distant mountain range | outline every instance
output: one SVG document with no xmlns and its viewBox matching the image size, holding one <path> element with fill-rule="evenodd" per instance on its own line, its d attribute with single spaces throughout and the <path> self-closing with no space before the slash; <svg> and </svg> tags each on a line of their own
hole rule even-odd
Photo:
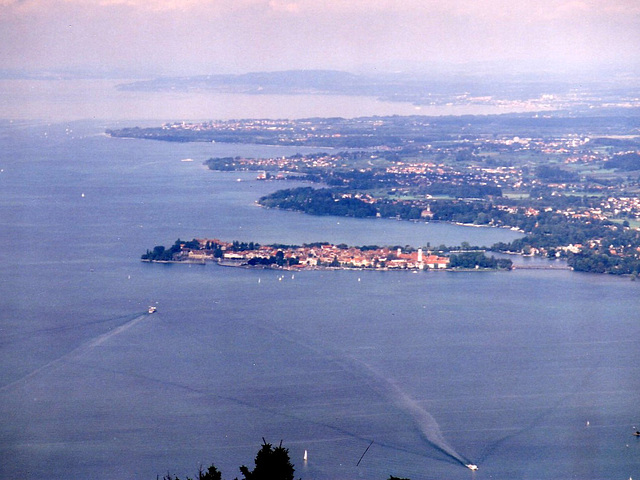
<svg viewBox="0 0 640 480">
<path fill-rule="evenodd" d="M 167 89 L 178 90 L 207 89 L 251 93 L 276 93 L 331 92 L 338 90 L 360 89 L 371 84 L 371 80 L 367 77 L 339 71 L 327 70 L 291 70 L 287 71 L 265 72 L 257 72 L 241 74 L 227 74 L 174 77 L 163 77 L 124 84 L 118 87 L 123 90 L 163 90 Z"/>
<path fill-rule="evenodd" d="M 374 75 L 365 75 L 332 70 L 290 70 L 285 71 L 170 77 L 162 77 L 117 85 L 118 89 L 129 91 L 184 91 L 205 90 L 222 93 L 265 94 L 320 94 L 362 96 L 369 96 L 389 101 L 409 102 L 419 105 L 468 102 L 475 103 L 489 102 L 497 100 L 514 101 L 523 101 L 553 96 L 572 96 L 576 99 L 605 99 L 616 102 L 622 98 L 636 98 L 640 93 L 639 83 L 628 81 L 580 81 L 570 78 L 550 75 L 538 76 L 527 75 L 445 74 L 422 75 L 398 73 Z"/>
</svg>

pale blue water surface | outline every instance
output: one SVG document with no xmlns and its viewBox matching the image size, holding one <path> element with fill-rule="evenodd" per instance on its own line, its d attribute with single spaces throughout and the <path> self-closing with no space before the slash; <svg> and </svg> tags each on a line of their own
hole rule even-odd
<svg viewBox="0 0 640 480">
<path fill-rule="evenodd" d="M 509 273 L 425 273 L 342 271 L 277 272 L 202 266 L 144 264 L 138 258 L 146 249 L 182 238 L 213 236 L 228 240 L 293 243 L 320 241 L 354 244 L 487 244 L 516 237 L 514 232 L 433 224 L 310 216 L 255 207 L 255 199 L 286 184 L 257 182 L 252 174 L 210 172 L 201 165 L 208 156 L 290 154 L 300 149 L 214 144 L 177 144 L 108 138 L 101 134 L 107 123 L 85 122 L 52 125 L 29 122 L 4 123 L 0 127 L 0 366 L 0 478 L 51 479 L 153 479 L 169 471 L 182 477 L 196 475 L 198 465 L 215 463 L 227 479 L 239 476 L 238 465 L 251 465 L 262 438 L 289 447 L 297 476 L 306 479 L 385 479 L 392 475 L 414 479 L 624 479 L 640 475 L 640 442 L 630 435 L 639 418 L 640 366 L 640 282 L 562 271 L 517 270 Z M 474 475 L 459 462 L 475 462 L 480 468 Z M 144 314 L 150 303 L 159 306 L 155 315 Z"/>
</svg>

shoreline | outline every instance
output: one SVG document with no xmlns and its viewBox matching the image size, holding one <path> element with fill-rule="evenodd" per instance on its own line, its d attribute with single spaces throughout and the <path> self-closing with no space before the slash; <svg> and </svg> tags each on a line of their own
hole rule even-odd
<svg viewBox="0 0 640 480">
<path fill-rule="evenodd" d="M 447 272 L 451 273 L 472 272 L 499 272 L 515 270 L 517 267 L 513 265 L 512 269 L 488 268 L 413 268 L 373 267 L 324 266 L 287 266 L 265 265 L 251 265 L 245 262 L 214 261 L 216 260 L 202 261 L 180 260 L 157 260 L 141 259 L 140 261 L 146 263 L 196 265 L 204 266 L 210 264 L 221 267 L 232 268 L 242 268 L 250 270 L 267 270 L 291 272 L 304 271 L 372 271 L 395 272 L 410 272 L 414 273 L 423 272 Z M 564 268 L 559 267 L 548 268 L 542 267 L 538 269 L 571 270 L 569 267 Z"/>
</svg>

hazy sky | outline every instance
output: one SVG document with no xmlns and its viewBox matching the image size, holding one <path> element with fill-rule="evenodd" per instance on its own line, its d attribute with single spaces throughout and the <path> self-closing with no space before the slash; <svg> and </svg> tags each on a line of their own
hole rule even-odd
<svg viewBox="0 0 640 480">
<path fill-rule="evenodd" d="M 354 71 L 371 70 L 398 70 L 431 63 L 501 62 L 547 68 L 609 63 L 639 62 L 640 56 L 640 0 L 0 0 L 0 69 L 48 69 L 81 68 L 125 69 L 169 74 L 236 73 L 251 71 L 308 68 L 324 68 Z"/>
</svg>

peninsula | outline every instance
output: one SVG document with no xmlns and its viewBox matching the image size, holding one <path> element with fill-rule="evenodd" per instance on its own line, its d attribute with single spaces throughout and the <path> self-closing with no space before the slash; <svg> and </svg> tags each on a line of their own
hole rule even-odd
<svg viewBox="0 0 640 480">
<path fill-rule="evenodd" d="M 252 242 L 227 242 L 216 239 L 194 239 L 186 242 L 179 239 L 170 247 L 157 246 L 142 255 L 141 261 L 171 263 L 199 263 L 214 262 L 224 266 L 267 268 L 290 270 L 331 269 L 409 270 L 511 270 L 512 260 L 486 256 L 483 250 L 472 248 L 465 251 L 441 251 L 405 246 L 382 247 L 375 245 L 355 247 L 344 244 L 335 245 L 325 242 L 300 245 L 262 245 Z"/>
<path fill-rule="evenodd" d="M 214 171 L 254 171 L 259 181 L 291 180 L 308 182 L 308 186 L 280 189 L 257 200 L 264 207 L 299 211 L 308 214 L 446 222 L 515 229 L 524 235 L 511 242 L 488 246 L 491 251 L 565 259 L 575 271 L 640 276 L 640 108 L 634 106 L 593 109 L 586 112 L 554 112 L 484 116 L 436 117 L 416 116 L 274 120 L 262 119 L 170 124 L 152 128 L 129 128 L 107 132 L 110 136 L 181 142 L 204 141 L 267 144 L 327 148 L 319 151 L 265 158 L 225 157 L 207 159 L 205 164 Z"/>
</svg>

